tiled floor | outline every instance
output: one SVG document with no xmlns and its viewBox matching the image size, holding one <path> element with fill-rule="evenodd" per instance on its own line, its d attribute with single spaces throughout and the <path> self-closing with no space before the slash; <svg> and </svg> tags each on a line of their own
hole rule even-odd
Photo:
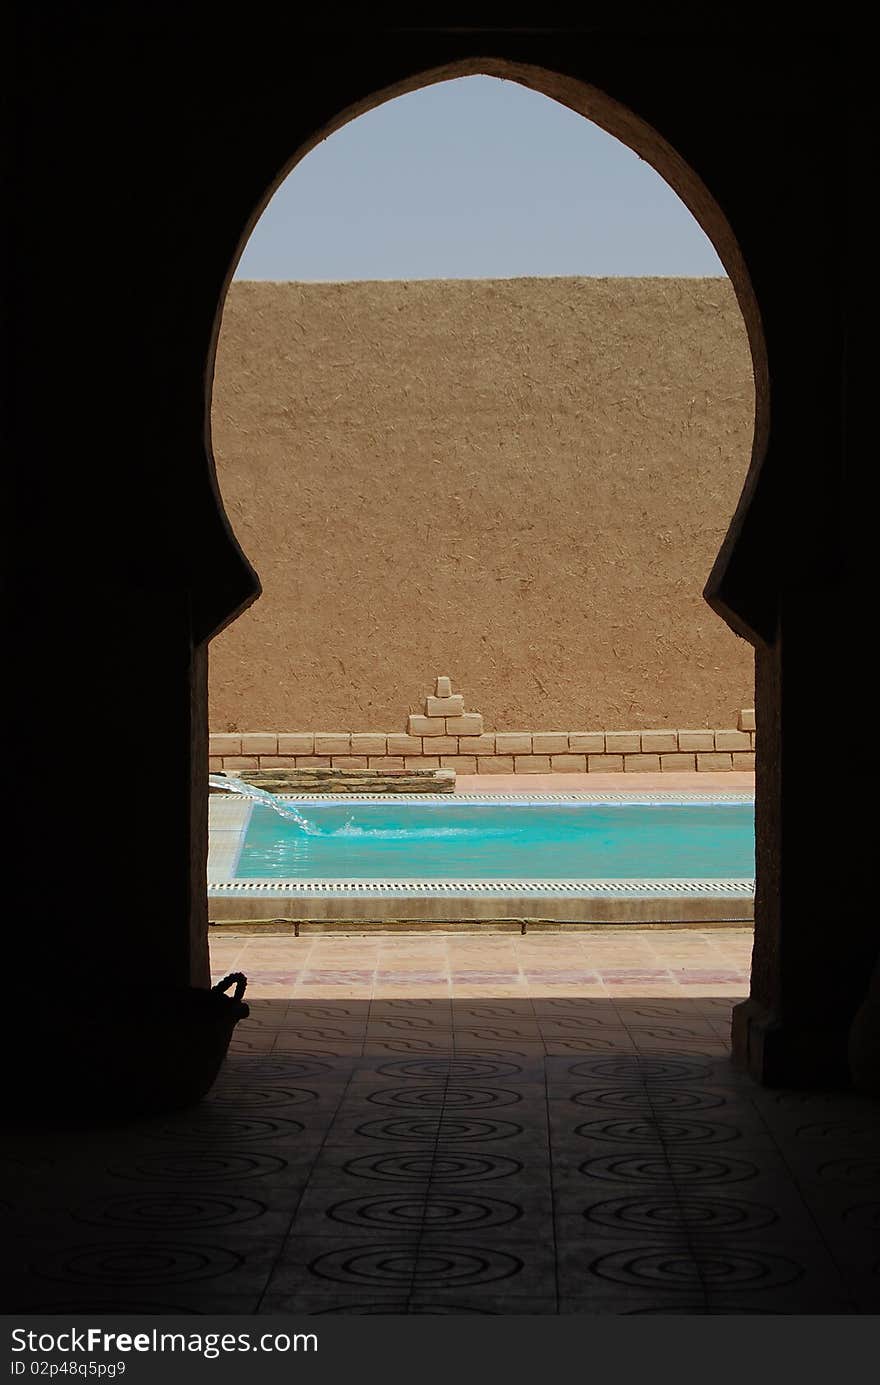
<svg viewBox="0 0 880 1385">
<path fill-rule="evenodd" d="M 114 1129 L 58 1133 L 11 1132 L 4 1142 L 4 1311 L 584 1314 L 868 1313 L 880 1311 L 880 1133 L 877 1102 L 846 1094 L 767 1092 L 733 1069 L 726 1054 L 730 1007 L 745 991 L 750 937 L 744 930 L 652 931 L 629 927 L 586 934 L 223 939 L 214 946 L 216 970 L 243 969 L 251 975 L 252 1017 L 240 1025 L 221 1078 L 205 1103 L 190 1111 Z"/>
</svg>

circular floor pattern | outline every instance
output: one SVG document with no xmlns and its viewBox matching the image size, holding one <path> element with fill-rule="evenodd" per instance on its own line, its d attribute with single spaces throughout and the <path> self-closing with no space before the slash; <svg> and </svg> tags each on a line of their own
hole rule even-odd
<svg viewBox="0 0 880 1385">
<path fill-rule="evenodd" d="M 142 1240 L 126 1245 L 100 1245 L 64 1250 L 36 1270 L 43 1278 L 100 1282 L 105 1281 L 120 1285 L 138 1285 L 178 1283 L 202 1280 L 227 1274 L 244 1263 L 241 1256 L 223 1247 L 165 1242 L 146 1242 Z"/>
<path fill-rule="evenodd" d="M 423 1053 L 427 1054 L 448 1051 L 448 1046 L 443 1042 L 425 1039 L 390 1039 L 386 1037 L 379 1040 L 371 1037 L 370 1046 L 374 1049 L 380 1049 L 384 1052 L 411 1054 Z"/>
<path fill-rule="evenodd" d="M 797 1138 L 820 1140 L 839 1140 L 846 1148 L 852 1142 L 866 1142 L 877 1143 L 880 1139 L 880 1126 L 875 1122 L 857 1123 L 847 1120 L 817 1122 L 799 1127 L 795 1132 Z"/>
<path fill-rule="evenodd" d="M 348 1199 L 329 1208 L 326 1214 L 333 1220 L 352 1226 L 404 1231 L 419 1229 L 445 1231 L 477 1226 L 483 1229 L 508 1224 L 522 1217 L 522 1208 L 512 1203 L 484 1196 L 470 1197 L 451 1193 L 426 1200 L 424 1195 L 396 1195 Z"/>
<path fill-rule="evenodd" d="M 489 1005 L 472 1005 L 459 1014 L 476 1020 L 502 1018 L 532 1019 L 533 1013 L 530 1005 L 524 1008 L 521 1004 L 513 1006 L 507 1006 L 499 1004 Z"/>
<path fill-rule="evenodd" d="M 0 1169 L 9 1169 L 13 1177 L 19 1176 L 22 1170 L 28 1173 L 41 1173 L 55 1167 L 57 1162 L 55 1158 L 41 1154 L 28 1152 L 15 1155 L 8 1153 L 0 1153 Z"/>
<path fill-rule="evenodd" d="M 554 1029 L 562 1029 L 575 1032 L 582 1031 L 592 1031 L 597 1028 L 613 1027 L 611 1020 L 589 1015 L 567 1015 L 569 1016 L 553 1017 L 552 1022 Z"/>
<path fill-rule="evenodd" d="M 529 1060 L 534 1061 L 534 1048 L 530 1054 L 524 1053 L 508 1045 L 495 1049 L 481 1045 L 477 1048 L 469 1048 L 466 1037 L 460 1037 L 456 1043 L 453 1056 L 458 1061 L 468 1061 L 473 1060 L 499 1062 L 512 1062 L 519 1069 L 521 1062 Z M 527 1038 L 523 1036 L 520 1041 L 533 1045 L 543 1043 L 539 1036 L 535 1035 Z"/>
<path fill-rule="evenodd" d="M 613 1002 L 597 998 L 543 996 L 533 1003 L 542 1007 L 551 1007 L 557 1009 L 584 1011 L 596 1009 L 602 1013 L 613 1013 L 615 1008 Z"/>
<path fill-rule="evenodd" d="M 497 1050 L 484 1047 L 471 1051 L 459 1044 L 455 1046 L 455 1061 L 466 1061 L 476 1060 L 482 1062 L 513 1063 L 518 1074 L 522 1074 L 523 1070 L 521 1064 L 531 1062 L 543 1063 L 543 1052 L 537 1053 L 534 1047 L 530 1054 L 508 1047 Z M 537 1036 L 523 1041 L 531 1044 L 543 1046 L 543 1039 Z"/>
<path fill-rule="evenodd" d="M 309 1316 L 341 1315 L 366 1316 L 364 1315 L 402 1316 L 407 1315 L 409 1310 L 406 1300 L 397 1302 L 373 1304 L 345 1304 L 323 1309 L 314 1309 L 310 1311 Z"/>
<path fill-rule="evenodd" d="M 238 1109 L 260 1109 L 292 1105 L 304 1105 L 318 1100 L 318 1093 L 310 1089 L 290 1087 L 258 1086 L 226 1084 L 211 1091 L 206 1102 L 207 1106 L 229 1106 Z"/>
<path fill-rule="evenodd" d="M 458 1037 L 469 1042 L 491 1040 L 530 1042 L 541 1043 L 541 1037 L 537 1031 L 529 1033 L 523 1033 L 512 1026 L 508 1028 L 496 1025 L 483 1025 L 473 1024 L 464 1029 L 458 1029 Z"/>
<path fill-rule="evenodd" d="M 616 1198 L 585 1209 L 584 1215 L 588 1220 L 618 1231 L 632 1229 L 641 1233 L 654 1232 L 668 1235 L 682 1230 L 690 1234 L 710 1234 L 754 1231 L 775 1224 L 779 1215 L 771 1208 L 763 1205 L 724 1199 L 665 1196 L 659 1194 L 652 1196 Z"/>
<path fill-rule="evenodd" d="M 380 1011 L 380 1007 L 384 1010 L 449 1010 L 449 1000 L 442 997 L 436 1000 L 406 1000 L 402 998 L 397 1000 L 385 1000 L 375 1001 L 370 1008 L 370 1014 Z"/>
<path fill-rule="evenodd" d="M 385 1064 L 379 1067 L 378 1072 L 384 1076 L 424 1079 L 452 1080 L 483 1079 L 512 1076 L 521 1072 L 521 1068 L 514 1064 L 474 1055 L 465 1057 L 457 1056 L 430 1058 Z"/>
<path fill-rule="evenodd" d="M 298 1135 L 306 1128 L 300 1121 L 284 1118 L 264 1118 L 230 1115 L 220 1112 L 212 1113 L 207 1109 L 198 1115 L 163 1126 L 150 1128 L 147 1133 L 156 1138 L 172 1140 L 205 1142 L 214 1145 L 219 1143 L 236 1145 L 273 1140 Z"/>
<path fill-rule="evenodd" d="M 639 1039 L 654 1038 L 652 1039 L 677 1041 L 682 1040 L 706 1040 L 715 1037 L 701 1032 L 697 1029 L 684 1025 L 672 1025 L 640 1024 L 628 1021 L 626 1027 L 636 1033 Z"/>
<path fill-rule="evenodd" d="M 495 1315 L 494 1310 L 452 1304 L 442 1305 L 428 1304 L 410 1305 L 406 1301 L 392 1304 L 363 1304 L 341 1305 L 326 1309 L 314 1310 L 310 1316 L 337 1315 L 391 1315 L 395 1316 L 408 1315 Z"/>
<path fill-rule="evenodd" d="M 372 1104 L 391 1107 L 422 1108 L 432 1110 L 470 1110 L 509 1106 L 521 1101 L 520 1093 L 506 1089 L 487 1089 L 475 1087 L 454 1087 L 439 1085 L 430 1087 L 380 1090 L 368 1095 L 367 1100 Z"/>
<path fill-rule="evenodd" d="M 282 1057 L 272 1056 L 227 1061 L 219 1076 L 216 1089 L 231 1084 L 241 1085 L 252 1080 L 263 1081 L 276 1079 L 280 1081 L 301 1079 L 332 1071 L 333 1065 L 322 1059 L 335 1056 L 331 1054 L 314 1055 L 301 1053 L 296 1056 Z"/>
<path fill-rule="evenodd" d="M 704 1303 L 698 1304 L 679 1304 L 627 1310 L 622 1314 L 627 1316 L 640 1315 L 663 1316 L 711 1316 L 774 1315 L 774 1309 L 762 1309 L 751 1305 L 740 1307 L 708 1306 Z"/>
<path fill-rule="evenodd" d="M 406 1117 L 395 1119 L 369 1121 L 356 1127 L 356 1133 L 371 1139 L 386 1139 L 435 1143 L 439 1140 L 447 1142 L 478 1140 L 510 1139 L 522 1134 L 523 1126 L 512 1122 L 454 1118 L 444 1117 Z"/>
<path fill-rule="evenodd" d="M 845 1157 L 825 1163 L 819 1167 L 818 1174 L 824 1180 L 848 1184 L 856 1186 L 880 1184 L 880 1158 L 855 1158 Z"/>
<path fill-rule="evenodd" d="M 310 1006 L 301 1008 L 297 1008 L 293 1014 L 288 1014 L 285 1020 L 280 1023 L 282 1028 L 291 1018 L 302 1019 L 334 1020 L 338 1022 L 340 1018 L 356 1020 L 360 1020 L 363 1015 L 363 1011 L 356 1012 L 336 1005 L 332 1007 Z"/>
<path fill-rule="evenodd" d="M 671 1179 L 674 1183 L 678 1180 L 688 1184 L 738 1182 L 756 1176 L 757 1168 L 744 1160 L 706 1156 L 699 1154 L 679 1153 L 667 1154 L 660 1150 L 630 1155 L 606 1155 L 584 1161 L 579 1167 L 581 1172 L 589 1177 L 609 1181 L 668 1185 Z"/>
<path fill-rule="evenodd" d="M 693 1016 L 693 1012 L 679 1007 L 674 1007 L 643 1005 L 645 1006 L 632 1007 L 628 1006 L 623 1009 L 621 1016 L 624 1023 L 628 1025 L 632 1019 L 665 1020 L 681 1018 L 686 1019 Z"/>
<path fill-rule="evenodd" d="M 174 1304 L 126 1299 L 96 1299 L 89 1297 L 78 1299 L 66 1299 L 62 1301 L 32 1301 L 16 1310 L 23 1313 L 53 1315 L 82 1314 L 133 1315 L 201 1315 L 201 1309 Z"/>
<path fill-rule="evenodd" d="M 602 1091 L 588 1090 L 576 1093 L 571 1098 L 572 1102 L 583 1105 L 607 1107 L 624 1111 L 638 1110 L 671 1111 L 712 1109 L 726 1104 L 725 1099 L 719 1094 L 666 1087 L 657 1087 L 648 1095 L 638 1087 Z"/>
<path fill-rule="evenodd" d="M 870 1230 L 880 1231 L 880 1201 L 856 1205 L 845 1210 L 843 1214 L 843 1220 L 850 1222 Z"/>
<path fill-rule="evenodd" d="M 262 1177 L 284 1171 L 288 1162 L 282 1158 L 261 1153 L 204 1150 L 195 1152 L 165 1153 L 142 1156 L 136 1163 L 109 1169 L 113 1176 L 138 1181 L 198 1184 L 225 1180 Z"/>
<path fill-rule="evenodd" d="M 846 1090 L 835 1092 L 816 1092 L 810 1091 L 788 1090 L 772 1093 L 764 1089 L 759 1089 L 758 1095 L 765 1100 L 771 1100 L 774 1104 L 789 1107 L 807 1106 L 814 1108 L 820 1105 L 829 1105 L 833 1106 L 848 1105 L 852 1099 L 852 1093 Z"/>
<path fill-rule="evenodd" d="M 325 1025 L 320 1026 L 295 1024 L 287 1023 L 283 1031 L 286 1036 L 303 1039 L 309 1042 L 316 1041 L 323 1044 L 332 1041 L 349 1041 L 352 1036 L 348 1029 Z"/>
<path fill-rule="evenodd" d="M 172 1230 L 233 1225 L 254 1220 L 267 1212 L 266 1203 L 235 1194 L 217 1195 L 171 1191 L 166 1193 L 151 1193 L 104 1199 L 87 1205 L 73 1213 L 77 1220 L 104 1226 Z"/>
<path fill-rule="evenodd" d="M 740 1132 L 735 1127 L 704 1121 L 669 1118 L 653 1119 L 648 1115 L 622 1120 L 602 1120 L 585 1122 L 575 1127 L 575 1134 L 588 1139 L 649 1144 L 655 1142 L 662 1145 L 720 1143 L 725 1143 L 740 1137 Z"/>
<path fill-rule="evenodd" d="M 353 1176 L 368 1179 L 425 1183 L 461 1183 L 502 1178 L 520 1172 L 523 1166 L 519 1161 L 506 1156 L 453 1152 L 439 1154 L 432 1151 L 410 1151 L 391 1154 L 379 1153 L 356 1157 L 344 1165 L 345 1172 Z"/>
<path fill-rule="evenodd" d="M 787 1258 L 763 1252 L 729 1249 L 699 1248 L 689 1251 L 676 1248 L 658 1249 L 649 1247 L 617 1251 L 600 1257 L 590 1267 L 599 1277 L 628 1286 L 688 1290 L 725 1288 L 738 1291 L 766 1289 L 792 1283 L 804 1274 L 802 1267 Z"/>
<path fill-rule="evenodd" d="M 685 1081 L 705 1079 L 709 1072 L 708 1066 L 690 1061 L 670 1058 L 631 1056 L 622 1055 L 616 1058 L 572 1065 L 568 1072 L 573 1076 L 621 1081 L 654 1082 L 665 1081 Z"/>
<path fill-rule="evenodd" d="M 341 1283 L 396 1287 L 405 1286 L 411 1292 L 426 1288 L 482 1284 L 511 1278 L 522 1269 L 523 1263 L 518 1257 L 501 1251 L 458 1245 L 451 1246 L 411 1247 L 398 1243 L 373 1247 L 342 1247 L 319 1256 L 308 1266 L 314 1275 Z"/>
<path fill-rule="evenodd" d="M 445 1032 L 448 1028 L 448 1023 L 441 1025 L 437 1019 L 420 1015 L 414 1015 L 406 1016 L 401 1015 L 397 1016 L 388 1016 L 371 1020 L 371 1025 L 374 1029 L 380 1026 L 403 1031 L 440 1031 Z"/>
</svg>

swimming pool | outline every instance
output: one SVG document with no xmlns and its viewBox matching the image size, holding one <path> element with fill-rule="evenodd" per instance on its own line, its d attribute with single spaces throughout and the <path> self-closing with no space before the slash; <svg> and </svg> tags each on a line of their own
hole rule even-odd
<svg viewBox="0 0 880 1385">
<path fill-rule="evenodd" d="M 455 900 L 487 916 L 544 915 L 599 920 L 626 915 L 634 920 L 716 917 L 742 922 L 750 918 L 754 887 L 754 818 L 752 797 L 743 793 L 606 793 L 417 795 L 405 799 L 376 795 L 283 795 L 311 824 L 307 832 L 258 803 L 213 796 L 208 890 L 214 918 L 253 915 L 284 900 L 286 916 L 297 918 L 319 915 L 362 914 L 365 899 L 387 909 L 390 901 L 406 902 L 407 911 L 437 918 L 437 902 Z"/>
</svg>

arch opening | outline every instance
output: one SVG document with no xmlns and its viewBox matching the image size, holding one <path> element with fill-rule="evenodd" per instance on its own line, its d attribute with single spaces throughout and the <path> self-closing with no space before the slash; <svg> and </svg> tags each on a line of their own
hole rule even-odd
<svg viewBox="0 0 880 1385">
<path fill-rule="evenodd" d="M 729 514 L 736 505 L 736 486 L 742 476 L 740 453 L 751 450 L 753 471 L 757 433 L 744 421 L 742 395 L 755 387 L 744 380 L 750 351 L 755 371 L 755 340 L 730 342 L 749 323 L 739 315 L 751 292 L 732 237 L 724 234 L 721 249 L 740 281 L 740 292 L 720 280 L 707 299 L 705 284 L 698 285 L 704 299 L 685 280 L 674 284 L 679 301 L 669 302 L 668 283 L 634 280 L 643 302 L 628 301 L 618 279 L 561 278 L 543 284 L 554 291 L 542 299 L 531 292 L 539 281 L 532 277 L 470 284 L 471 305 L 449 306 L 463 284 L 447 280 L 439 301 L 436 291 L 417 281 L 402 282 L 396 295 L 392 285 L 322 284 L 279 285 L 237 284 L 227 302 L 225 337 L 228 349 L 220 354 L 222 394 L 213 420 L 222 437 L 226 484 L 237 523 L 272 591 L 278 591 L 279 571 L 287 564 L 285 598 L 276 600 L 274 611 L 266 599 L 252 616 L 263 629 L 248 643 L 240 626 L 224 638 L 237 648 L 224 657 L 225 686 L 212 705 L 212 729 L 232 733 L 258 725 L 339 725 L 361 733 L 389 723 L 405 694 L 406 658 L 399 647 L 391 654 L 397 693 L 373 685 L 374 698 L 357 699 L 359 686 L 369 687 L 378 656 L 362 658 L 348 637 L 343 648 L 319 661 L 311 681 L 319 686 L 340 682 L 337 698 L 330 697 L 323 717 L 316 688 L 306 693 L 306 707 L 290 717 L 282 694 L 255 702 L 247 727 L 235 713 L 241 690 L 246 684 L 250 700 L 255 694 L 250 675 L 229 676 L 229 662 L 264 664 L 267 646 L 287 647 L 298 677 L 303 678 L 302 662 L 298 664 L 288 617 L 298 599 L 314 613 L 305 643 L 312 648 L 321 640 L 320 624 L 329 606 L 346 610 L 339 626 L 358 630 L 365 644 L 376 638 L 383 603 L 394 605 L 393 585 L 379 583 L 378 611 L 357 607 L 363 593 L 362 572 L 366 567 L 375 586 L 376 555 L 382 553 L 387 567 L 397 559 L 405 571 L 419 568 L 420 543 L 427 541 L 432 517 L 442 532 L 451 535 L 447 554 L 429 549 L 425 558 L 433 573 L 425 584 L 415 583 L 411 594 L 425 606 L 425 624 L 434 631 L 446 616 L 450 652 L 458 630 L 454 611 L 468 606 L 468 590 L 444 575 L 445 592 L 436 591 L 436 573 L 458 560 L 468 543 L 468 502 L 484 515 L 486 533 L 472 535 L 482 554 L 510 537 L 527 554 L 531 523 L 517 532 L 516 512 L 503 513 L 491 496 L 491 483 L 521 497 L 525 511 L 543 507 L 559 516 L 571 510 L 572 498 L 587 471 L 605 472 L 594 506 L 585 501 L 583 514 L 569 513 L 555 534 L 552 520 L 545 516 L 536 536 L 541 552 L 533 556 L 532 571 L 514 573 L 511 563 L 498 559 L 485 614 L 474 618 L 467 655 L 451 672 L 477 668 L 480 702 L 498 727 L 521 727 L 535 719 L 524 709 L 529 697 L 502 703 L 487 694 L 487 683 L 511 685 L 524 678 L 552 724 L 572 722 L 646 728 L 655 723 L 687 725 L 700 718 L 699 697 L 676 710 L 667 686 L 667 704 L 651 717 L 650 690 L 640 699 L 640 659 L 652 638 L 650 615 L 632 642 L 629 610 L 620 622 L 614 619 L 621 592 L 597 588 L 597 568 L 607 576 L 614 570 L 596 537 L 620 524 L 622 478 L 613 440 L 623 417 L 645 407 L 638 401 L 640 357 L 650 356 L 650 332 L 658 331 L 668 355 L 674 337 L 690 346 L 667 374 L 649 382 L 655 398 L 692 388 L 692 398 L 674 401 L 665 414 L 650 400 L 642 434 L 623 438 L 622 452 L 655 448 L 650 429 L 679 430 L 680 437 L 665 436 L 659 450 L 665 454 L 630 480 L 658 491 L 666 487 L 681 491 L 658 510 L 656 495 L 650 496 L 641 516 L 659 527 L 663 541 L 692 553 L 692 536 L 682 539 L 675 529 L 674 513 L 682 504 L 695 506 L 718 482 L 719 467 L 701 465 L 699 452 L 715 447 L 712 430 L 737 433 L 732 449 L 736 453 L 721 501 L 712 500 Z M 506 652 L 516 641 L 517 621 L 536 628 L 541 625 L 541 609 L 561 587 L 569 588 L 576 603 L 582 592 L 596 598 L 582 597 L 574 626 L 567 625 L 564 603 L 556 600 L 554 639 L 560 649 L 566 642 L 582 651 L 581 660 L 591 671 L 609 650 L 628 665 L 616 698 L 602 700 L 598 676 L 571 702 L 578 678 L 572 667 L 555 701 L 546 693 L 556 671 L 530 661 L 528 649 L 512 664 Z M 536 381 L 531 397 L 515 400 L 506 418 L 498 414 L 496 434 L 513 433 L 520 419 L 544 413 L 544 432 L 526 440 L 525 449 L 532 455 L 506 475 L 503 448 L 491 456 L 493 436 L 469 437 L 469 419 L 486 406 L 484 397 L 468 387 L 468 376 L 486 364 L 485 375 L 502 376 L 502 392 L 534 362 L 522 340 L 545 327 L 546 379 Z M 667 685 L 679 675 L 674 654 L 687 643 L 687 621 L 697 620 L 705 647 L 696 655 L 698 664 L 719 663 L 736 642 L 716 625 L 696 594 L 715 555 L 703 541 L 685 575 L 667 561 L 662 580 L 645 592 L 645 602 L 657 611 L 660 622 L 670 616 L 668 590 L 674 582 L 686 584 L 693 597 L 688 610 L 674 613 L 668 630 L 656 639 L 666 643 L 665 665 L 658 675 Z M 425 383 L 434 373 L 429 349 L 413 366 L 411 349 L 422 350 L 428 335 L 428 347 L 450 355 L 467 356 L 460 343 L 470 337 L 476 344 L 457 377 L 448 371 L 440 407 L 448 411 L 453 398 L 462 405 L 457 437 L 445 437 L 428 411 L 419 414 L 408 436 L 400 418 L 425 407 Z M 553 477 L 555 464 L 542 465 L 547 453 L 561 449 L 550 422 L 556 410 L 566 411 L 569 402 L 554 393 L 554 362 L 567 353 L 562 393 L 599 396 L 592 420 L 569 410 L 569 435 L 561 440 L 569 474 L 558 475 L 546 495 L 534 475 Z M 513 81 L 593 122 L 603 104 L 598 94 L 544 74 L 516 70 Z M 675 193 L 687 192 L 688 208 L 710 222 L 711 200 L 683 164 L 652 131 L 642 143 L 654 168 L 667 157 L 675 178 Z M 540 580 L 542 557 L 556 540 L 561 550 L 591 547 L 595 556 L 584 563 L 560 567 Z M 637 140 L 634 118 L 608 102 L 601 128 L 632 146 Z M 638 570 L 647 575 L 651 566 L 650 535 L 640 551 L 627 552 L 630 574 L 619 571 L 631 609 Z M 732 416 L 696 419 L 696 435 L 685 435 L 693 422 L 692 407 L 732 389 Z M 496 336 L 513 347 L 512 360 L 479 335 L 489 301 L 497 313 Z M 320 139 L 375 107 L 392 103 L 402 92 L 394 88 L 323 129 Z M 346 487 L 346 469 L 352 472 L 358 521 L 373 527 L 358 548 Z M 732 695 L 730 708 L 716 704 L 708 724 L 728 725 L 741 703 L 750 704 L 750 695 Z M 333 544 L 330 552 L 321 541 L 321 525 L 331 523 L 345 525 L 345 544 Z M 284 553 L 293 545 L 314 556 L 324 550 L 326 561 L 291 565 Z M 271 361 L 261 400 L 250 386 L 261 372 L 260 346 L 266 347 Z M 507 609 L 494 638 L 483 634 L 483 648 L 478 641 L 479 626 L 491 628 L 498 595 Z M 389 363 L 384 376 L 353 360 L 366 341 L 366 356 Z M 370 411 L 373 400 L 380 398 L 395 415 L 395 424 L 380 428 L 379 409 Z M 723 323 L 723 339 L 700 334 L 703 319 L 713 316 Z M 255 471 L 265 489 L 261 516 L 247 512 L 256 489 Z M 446 71 L 425 74 L 425 86 L 449 83 L 462 73 Z M 630 375 L 634 393 L 629 400 L 611 397 L 623 393 L 611 379 Z M 596 424 L 595 412 L 608 415 L 598 421 L 606 439 L 578 438 L 578 433 Z M 343 423 L 334 436 L 321 436 L 334 416 L 333 399 L 343 400 L 337 411 Z M 290 161 L 275 189 L 319 141 L 318 136 Z M 631 327 L 627 318 L 645 318 L 645 331 L 637 324 L 631 341 L 624 340 L 624 359 L 614 356 Z M 419 642 L 418 619 L 412 617 L 399 643 Z M 478 475 L 487 457 L 496 469 L 487 492 Z M 433 328 L 431 319 L 451 314 L 454 321 L 445 336 Z M 430 433 L 426 451 L 443 451 L 443 458 L 417 457 L 419 444 Z M 726 354 L 737 358 L 723 363 L 719 373 L 706 372 L 705 365 Z M 274 460 L 260 440 L 265 433 L 276 433 Z M 453 656 L 440 650 L 427 663 L 446 667 Z M 705 531 L 716 524 L 715 544 L 721 536 L 717 517 L 699 519 Z M 283 372 L 302 374 L 292 393 Z M 271 670 L 277 690 L 283 677 L 280 665 Z M 401 542 L 400 529 L 408 527 L 414 531 L 408 543 Z M 260 342 L 260 324 L 276 337 Z M 276 407 L 286 389 L 282 420 Z M 533 600 L 523 602 L 522 595 L 531 585 Z M 387 330 L 376 329 L 376 320 L 385 317 Z M 340 656 L 358 666 L 347 672 Z M 364 467 L 362 452 L 372 455 L 372 463 Z M 761 412 L 761 399 L 756 395 L 753 413 Z M 534 730 L 551 730 L 550 724 L 535 724 Z M 250 400 L 242 404 L 240 395 L 250 389 Z M 427 531 L 420 538 L 416 516 Z M 354 555 L 340 551 L 354 542 Z M 356 442 L 344 436 L 360 429 Z M 325 335 L 320 352 L 312 344 Z M 571 329 L 581 313 L 580 332 Z M 351 325 L 351 331 L 338 330 L 341 322 Z M 489 71 L 490 78 L 510 74 L 503 72 Z M 260 535 L 260 524 L 275 532 Z M 487 349 L 494 361 L 480 359 Z M 497 658 L 484 658 L 494 647 Z M 616 317 L 625 320 L 621 334 Z M 339 368 L 347 358 L 352 369 Z M 400 333 L 401 321 L 411 335 Z M 577 375 L 585 365 L 588 378 Z M 228 454 L 237 454 L 230 468 Z M 362 389 L 367 399 L 355 398 Z M 419 594 L 427 587 L 427 601 Z M 569 652 L 568 663 L 578 662 Z"/>
<path fill-rule="evenodd" d="M 760 586 L 747 566 L 744 572 L 735 563 L 737 542 L 757 493 L 769 436 L 770 410 L 768 361 L 759 305 L 737 238 L 722 209 L 697 173 L 667 140 L 643 118 L 601 90 L 567 74 L 504 58 L 465 58 L 417 73 L 372 93 L 331 117 L 285 162 L 248 215 L 221 289 L 207 363 L 206 445 L 210 476 L 219 510 L 239 558 L 244 556 L 229 524 L 218 489 L 211 437 L 212 391 L 223 310 L 236 269 L 259 220 L 278 189 L 308 154 L 340 129 L 370 111 L 408 93 L 463 77 L 486 76 L 515 82 L 571 109 L 628 147 L 655 170 L 683 202 L 710 241 L 731 282 L 748 339 L 753 374 L 754 411 L 750 460 L 740 496 L 703 591 L 708 603 L 736 634 L 754 644 L 772 640 L 775 626 L 771 608 L 761 599 Z M 257 583 L 250 600 L 239 604 L 230 621 L 260 595 Z M 228 621 L 211 631 L 216 635 Z"/>
</svg>

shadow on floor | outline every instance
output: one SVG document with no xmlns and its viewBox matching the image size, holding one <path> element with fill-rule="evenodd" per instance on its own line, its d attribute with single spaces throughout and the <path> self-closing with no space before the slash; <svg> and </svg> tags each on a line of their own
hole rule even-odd
<svg viewBox="0 0 880 1385">
<path fill-rule="evenodd" d="M 188 1111 L 108 1129 L 7 1132 L 4 1147 L 2 1302 L 6 1313 L 599 1314 L 880 1313 L 880 1103 L 848 1093 L 795 1093 L 763 1090 L 732 1068 L 727 1053 L 731 999 L 550 999 L 255 1000 L 210 1097 Z"/>
</svg>

